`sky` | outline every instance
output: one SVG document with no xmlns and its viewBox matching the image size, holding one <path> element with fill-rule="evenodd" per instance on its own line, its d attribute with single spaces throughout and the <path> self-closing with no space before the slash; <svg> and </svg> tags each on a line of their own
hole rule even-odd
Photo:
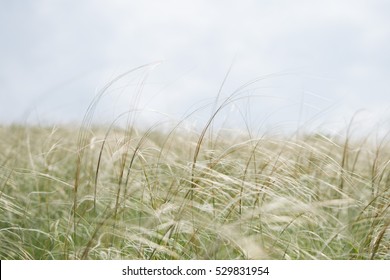
<svg viewBox="0 0 390 280">
<path fill-rule="evenodd" d="M 81 122 L 95 96 L 120 74 L 130 71 L 107 89 L 99 101 L 94 117 L 95 122 L 110 123 L 122 113 L 129 111 L 138 118 L 151 123 L 164 119 L 188 119 L 195 123 L 204 123 L 216 107 L 228 101 L 217 117 L 222 125 L 243 126 L 247 125 L 275 129 L 279 127 L 296 128 L 302 126 L 335 130 L 346 126 L 355 114 L 360 128 L 390 128 L 390 74 L 390 2 L 377 0 L 279 1 L 216 1 L 196 0 L 140 1 L 46 0 L 22 1 L 0 0 L 0 123 L 56 123 Z"/>
</svg>

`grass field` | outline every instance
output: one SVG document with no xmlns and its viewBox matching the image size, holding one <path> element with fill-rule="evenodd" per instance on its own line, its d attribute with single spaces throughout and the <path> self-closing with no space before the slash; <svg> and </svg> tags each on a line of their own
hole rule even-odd
<svg viewBox="0 0 390 280">
<path fill-rule="evenodd" d="M 390 146 L 386 138 L 373 141 L 363 138 L 356 139 L 349 136 L 328 137 L 318 134 L 285 137 L 268 135 L 254 137 L 249 134 L 221 130 L 210 133 L 182 128 L 178 125 L 165 132 L 156 127 L 145 131 L 130 128 L 86 126 L 80 130 L 69 126 L 49 127 L 8 125 L 0 127 L 0 259 L 390 259 Z"/>
<path fill-rule="evenodd" d="M 254 133 L 249 129 L 240 131 L 216 125 L 215 120 L 229 104 L 244 98 L 248 87 L 265 78 L 261 77 L 243 85 L 219 103 L 222 85 L 214 103 L 211 118 L 198 128 L 186 125 L 187 117 L 170 125 L 160 122 L 145 129 L 135 123 L 136 109 L 120 114 L 116 120 L 127 116 L 126 124 L 97 125 L 94 121 L 97 106 L 104 94 L 111 94 L 110 87 L 124 77 L 150 65 L 136 68 L 117 77 L 103 87 L 90 104 L 80 125 L 41 126 L 37 125 L 0 125 L 0 259 L 390 259 L 390 143 L 387 135 L 381 137 L 359 131 L 359 137 L 353 136 L 353 123 L 335 135 L 299 130 L 295 133 Z M 130 103 L 136 108 L 146 78 L 143 76 Z"/>
</svg>

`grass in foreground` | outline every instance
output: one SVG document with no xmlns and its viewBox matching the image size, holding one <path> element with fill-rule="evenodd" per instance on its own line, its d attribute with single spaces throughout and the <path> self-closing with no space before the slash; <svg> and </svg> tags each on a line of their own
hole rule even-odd
<svg viewBox="0 0 390 280">
<path fill-rule="evenodd" d="M 140 132 L 134 128 L 85 128 L 80 132 L 67 126 L 49 128 L 41 127 L 6 126 L 0 129 L 0 259 L 7 259 L 390 259 L 390 202 L 389 143 L 385 140 L 377 144 L 348 137 L 338 139 L 317 134 L 292 138 L 271 136 L 252 137 L 247 135 L 221 131 L 216 136 L 183 129 L 178 126 L 167 133 L 156 128 Z"/>
</svg>

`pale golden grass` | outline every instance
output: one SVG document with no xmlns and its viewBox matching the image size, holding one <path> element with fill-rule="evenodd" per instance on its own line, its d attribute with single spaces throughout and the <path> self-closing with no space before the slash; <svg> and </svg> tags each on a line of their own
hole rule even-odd
<svg viewBox="0 0 390 280">
<path fill-rule="evenodd" d="M 93 125 L 97 106 L 113 84 L 134 72 L 152 68 L 156 64 L 149 64 L 134 69 L 115 78 L 99 91 L 87 110 L 80 126 L 38 126 L 18 125 L 0 126 L 0 259 L 390 259 L 390 146 L 387 136 L 375 139 L 369 132 L 363 137 L 353 137 L 352 124 L 338 134 L 332 136 L 314 132 L 305 134 L 301 129 L 295 134 L 261 134 L 250 131 L 225 130 L 214 123 L 215 119 L 231 104 L 244 98 L 249 87 L 267 77 L 261 77 L 243 85 L 223 100 L 221 96 L 226 76 L 217 95 L 210 118 L 198 129 L 185 125 L 196 110 L 171 125 L 161 122 L 145 128 L 136 125 L 137 107 L 147 74 L 143 74 L 130 100 L 134 107 L 121 114 L 109 125 Z"/>
<path fill-rule="evenodd" d="M 170 133 L 160 132 L 158 126 L 142 131 L 135 128 L 97 127 L 83 131 L 83 139 L 80 146 L 77 129 L 71 127 L 1 126 L 0 187 L 0 224 L 0 258 L 6 259 L 390 259 L 389 145 L 386 139 L 379 144 L 357 139 L 345 139 L 317 134 L 295 137 L 280 137 L 263 135 L 256 138 L 245 134 L 219 131 L 210 140 L 206 134 L 174 126 Z M 77 193 L 75 193 L 75 176 L 77 176 Z"/>
</svg>

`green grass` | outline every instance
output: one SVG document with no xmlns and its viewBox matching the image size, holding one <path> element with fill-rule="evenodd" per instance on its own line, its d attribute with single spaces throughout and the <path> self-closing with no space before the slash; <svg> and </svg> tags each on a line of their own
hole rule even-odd
<svg viewBox="0 0 390 280">
<path fill-rule="evenodd" d="M 103 127 L 84 127 L 80 130 L 70 127 L 0 126 L 0 259 L 331 259 L 390 259 L 390 202 L 389 143 L 384 140 L 378 144 L 346 136 L 332 137 L 316 134 L 295 137 L 264 135 L 257 137 L 221 130 L 212 135 L 176 126 L 166 133 L 157 126 L 144 132 L 135 128 Z"/>
<path fill-rule="evenodd" d="M 0 259 L 390 259 L 390 144 L 387 137 L 376 139 L 369 133 L 363 137 L 352 137 L 352 122 L 345 132 L 329 136 L 314 132 L 279 135 L 253 133 L 250 129 L 243 131 L 218 129 L 215 120 L 228 105 L 244 98 L 249 87 L 268 77 L 261 77 L 243 85 L 223 100 L 219 100 L 227 75 L 215 100 L 211 117 L 200 129 L 190 128 L 185 124 L 191 114 L 171 126 L 159 122 L 143 130 L 136 124 L 137 106 L 147 74 L 143 75 L 130 102 L 135 107 L 122 114 L 109 126 L 93 125 L 98 103 L 114 83 L 130 74 L 156 65 L 151 64 L 136 68 L 115 78 L 100 91 L 90 105 L 80 126 L 38 126 L 16 125 L 0 126 Z M 127 117 L 125 125 L 115 123 Z"/>
</svg>

